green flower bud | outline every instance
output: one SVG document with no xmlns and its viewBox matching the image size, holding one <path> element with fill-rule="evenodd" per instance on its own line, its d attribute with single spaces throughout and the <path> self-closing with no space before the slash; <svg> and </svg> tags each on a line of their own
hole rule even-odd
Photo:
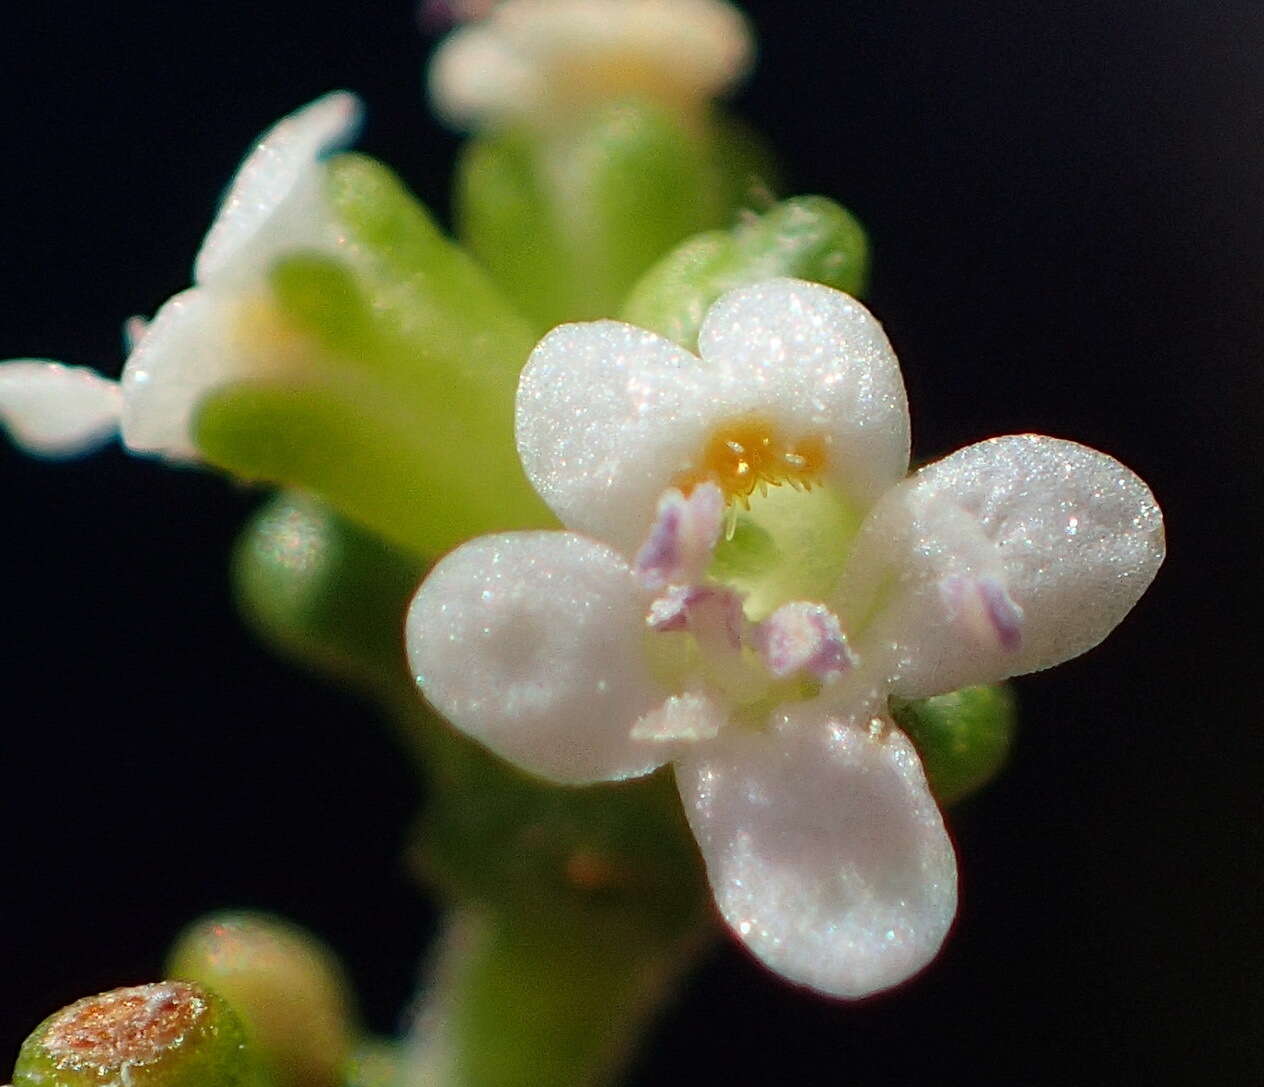
<svg viewBox="0 0 1264 1087">
<path fill-rule="evenodd" d="M 897 723 L 912 739 L 921 757 L 932 791 L 941 804 L 954 804 L 977 792 L 997 776 L 1007 760 L 1016 723 L 1016 706 L 1010 690 L 1007 686 L 972 686 L 954 692 L 919 701 L 891 700 L 891 711 Z"/>
<path fill-rule="evenodd" d="M 404 684 L 410 709 L 416 698 L 407 677 L 401 632 L 406 606 L 422 576 L 423 563 L 332 512 L 316 500 L 286 492 L 266 503 L 243 530 L 234 553 L 233 578 L 240 608 L 262 635 L 289 656 L 379 695 L 395 695 Z"/>
<path fill-rule="evenodd" d="M 206 989 L 177 980 L 112 991 L 83 999 L 45 1019 L 23 1044 L 14 1070 L 13 1087 L 264 1087 L 266 1082 L 248 1046 L 242 1024 L 226 1002 Z"/>
<path fill-rule="evenodd" d="M 655 260 L 688 235 L 724 222 L 732 210 L 724 205 L 735 186 L 716 159 L 709 135 L 698 132 L 674 111 L 645 102 L 621 102 L 599 107 L 571 126 L 543 131 L 528 127 L 505 129 L 478 136 L 467 145 L 458 169 L 456 209 L 460 235 L 513 301 L 530 317 L 541 332 L 561 322 L 614 316 L 626 292 Z"/>
<path fill-rule="evenodd" d="M 243 912 L 214 915 L 192 925 L 178 938 L 169 955 L 168 964 L 170 975 L 214 987 L 229 1002 L 241 1018 L 260 1059 L 277 1087 L 337 1087 L 352 1048 L 353 1030 L 346 980 L 332 952 L 312 935 L 287 922 L 268 916 Z"/>
<path fill-rule="evenodd" d="M 621 316 L 631 323 L 659 333 L 691 350 L 696 349 L 697 337 L 704 313 L 719 296 L 731 289 L 782 275 L 811 280 L 858 295 L 863 294 L 868 278 L 868 245 L 862 226 L 845 208 L 821 196 L 802 196 L 779 203 L 760 216 L 749 216 L 731 230 L 711 232 L 692 238 L 666 256 L 642 277 L 625 303 Z"/>
</svg>

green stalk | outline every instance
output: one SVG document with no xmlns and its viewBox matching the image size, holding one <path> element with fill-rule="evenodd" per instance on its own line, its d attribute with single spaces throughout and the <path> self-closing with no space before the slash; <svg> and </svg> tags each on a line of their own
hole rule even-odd
<svg viewBox="0 0 1264 1087">
<path fill-rule="evenodd" d="M 435 980 L 418 1021 L 413 1057 L 405 1081 L 411 1087 L 524 1087 L 545 1084 L 597 1087 L 617 1082 L 654 1017 L 676 992 L 676 985 L 707 941 L 708 928 L 703 922 L 680 933 L 676 941 L 652 940 L 625 919 L 578 918 L 562 915 L 531 917 L 456 911 L 450 921 L 436 969 Z"/>
</svg>

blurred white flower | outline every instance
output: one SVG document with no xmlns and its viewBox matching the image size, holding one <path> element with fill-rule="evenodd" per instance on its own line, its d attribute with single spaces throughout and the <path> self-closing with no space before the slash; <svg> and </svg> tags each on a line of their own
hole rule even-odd
<svg viewBox="0 0 1264 1087">
<path fill-rule="evenodd" d="M 279 122 L 263 136 L 241 166 L 195 260 L 194 286 L 166 302 L 149 323 L 137 317 L 128 322 L 129 355 L 119 383 L 89 371 L 43 360 L 17 360 L 0 364 L 0 418 L 18 442 L 32 452 L 64 457 L 86 451 L 120 430 L 123 442 L 134 452 L 156 453 L 178 461 L 197 458 L 191 427 L 198 403 L 210 391 L 242 377 L 265 376 L 287 366 L 285 354 L 253 327 L 268 271 L 284 255 L 303 252 L 338 252 L 346 242 L 322 192 L 321 158 L 351 141 L 358 127 L 361 107 L 354 95 L 342 91 L 325 96 Z"/>
<path fill-rule="evenodd" d="M 439 115 L 458 128 L 483 128 L 514 120 L 540 121 L 565 117 L 579 107 L 619 97 L 644 97 L 688 110 L 699 107 L 729 90 L 746 74 L 753 60 L 754 46 L 748 23 L 737 9 L 722 0 L 506 0 L 490 9 L 486 17 L 457 28 L 441 43 L 430 64 L 429 81 L 432 105 Z"/>
<path fill-rule="evenodd" d="M 730 292 L 712 306 L 701 329 L 698 357 L 651 333 L 612 321 L 559 327 L 538 344 L 520 379 L 517 426 L 518 448 L 531 482 L 570 530 L 479 537 L 442 559 L 417 593 L 406 624 L 410 661 L 425 696 L 459 728 L 523 768 L 558 782 L 581 783 L 633 777 L 670 761 L 721 912 L 742 942 L 779 974 L 828 994 L 855 998 L 900 983 L 933 958 L 956 913 L 954 853 L 914 748 L 888 717 L 888 696 L 919 698 L 1048 667 L 1092 648 L 1123 618 L 1152 579 L 1164 554 L 1161 512 L 1144 483 L 1114 459 L 1077 444 L 1034 434 L 999 438 L 968 447 L 905 478 L 909 449 L 907 404 L 897 361 L 878 323 L 854 298 L 816 284 L 776 280 Z"/>
</svg>

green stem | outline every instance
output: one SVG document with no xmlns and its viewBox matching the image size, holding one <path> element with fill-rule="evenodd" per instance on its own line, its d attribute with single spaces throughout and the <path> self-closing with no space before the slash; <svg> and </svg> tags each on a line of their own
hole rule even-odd
<svg viewBox="0 0 1264 1087">
<path fill-rule="evenodd" d="M 416 1044 L 404 1087 L 523 1087 L 542 1084 L 595 1087 L 617 1082 L 646 1030 L 707 941 L 709 929 L 701 920 L 668 941 L 649 940 L 625 919 L 588 918 L 585 925 L 566 915 L 526 917 L 458 910 L 453 913 L 416 1029 Z"/>
</svg>

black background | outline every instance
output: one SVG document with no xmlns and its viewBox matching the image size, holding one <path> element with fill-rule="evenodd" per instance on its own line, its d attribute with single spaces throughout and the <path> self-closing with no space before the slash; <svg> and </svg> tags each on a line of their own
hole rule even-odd
<svg viewBox="0 0 1264 1087">
<path fill-rule="evenodd" d="M 998 433 L 1031 430 L 1075 438 L 1117 455 L 1151 483 L 1168 515 L 1170 558 L 1150 594 L 1103 648 L 1055 672 L 1022 680 L 1023 731 L 1009 774 L 952 819 L 964 879 L 961 915 L 940 961 L 903 990 L 856 1006 L 831 1004 L 784 986 L 731 947 L 714 958 L 661 1026 L 634 1083 L 1259 1083 L 1264 1072 L 1261 989 L 1264 725 L 1259 708 L 1260 427 L 1264 425 L 1264 7 L 1202 0 L 863 5 L 765 0 L 747 5 L 762 32 L 763 62 L 739 104 L 790 160 L 796 191 L 820 191 L 848 203 L 869 228 L 877 256 L 871 301 L 902 356 L 913 408 L 916 451 L 929 456 Z M 257 496 L 219 478 L 108 453 L 73 465 L 29 462 L 0 442 L 4 814 L 11 835 L 0 872 L 0 1067 L 43 1014 L 87 992 L 153 978 L 170 935 L 191 916 L 223 904 L 268 906 L 316 928 L 346 955 L 373 1026 L 393 1031 L 434 920 L 397 860 L 417 795 L 406 764 L 368 708 L 264 654 L 232 614 L 224 553 Z M 0 54 L 6 92 L 0 195 L 0 355 L 50 357 L 120 368 L 119 323 L 181 289 L 221 188 L 252 137 L 274 119 L 334 86 L 359 90 L 371 109 L 362 147 L 392 163 L 428 204 L 442 210 L 455 140 L 426 117 L 419 92 L 425 46 L 403 1 L 6 4 Z"/>
</svg>

